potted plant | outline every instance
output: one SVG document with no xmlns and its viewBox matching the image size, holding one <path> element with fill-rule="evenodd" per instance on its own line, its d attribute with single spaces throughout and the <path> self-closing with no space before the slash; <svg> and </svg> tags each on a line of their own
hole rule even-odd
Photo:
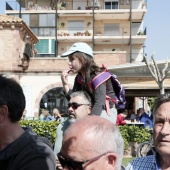
<svg viewBox="0 0 170 170">
<path fill-rule="evenodd" d="M 90 35 L 89 31 L 85 31 L 85 36 L 89 36 Z"/>
<path fill-rule="evenodd" d="M 64 27 L 65 25 L 65 23 L 63 21 L 61 24 L 61 27 Z"/>
<path fill-rule="evenodd" d="M 98 33 L 97 31 L 95 35 L 98 36 L 102 35 L 103 34 L 99 31 Z"/>
<path fill-rule="evenodd" d="M 87 22 L 87 26 L 90 26 L 91 24 L 91 22 Z"/>
<path fill-rule="evenodd" d="M 66 7 L 66 2 L 62 2 L 62 6 L 61 4 L 62 7 Z"/>
<path fill-rule="evenodd" d="M 144 35 L 144 32 L 140 30 L 137 35 Z"/>
<path fill-rule="evenodd" d="M 81 36 L 81 32 L 77 32 L 77 36 Z"/>
</svg>

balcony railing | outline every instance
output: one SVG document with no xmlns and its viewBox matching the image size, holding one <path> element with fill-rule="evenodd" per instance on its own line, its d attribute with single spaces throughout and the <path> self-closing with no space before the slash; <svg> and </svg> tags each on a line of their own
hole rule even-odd
<svg viewBox="0 0 170 170">
<path fill-rule="evenodd" d="M 94 33 L 92 27 L 75 27 L 69 28 L 65 27 L 63 28 L 57 29 L 57 35 L 58 37 L 63 36 L 93 36 L 93 32 L 94 34 L 94 36 L 111 36 L 118 37 L 120 36 L 125 37 L 130 35 L 130 27 L 120 28 L 115 31 L 115 28 L 113 27 L 108 31 L 104 31 L 105 28 L 103 27 L 94 27 Z M 33 31 L 36 36 L 43 36 L 41 37 L 50 36 L 55 36 L 56 27 L 31 27 L 30 25 L 31 30 Z M 144 29 L 137 30 L 132 31 L 132 36 L 139 36 L 146 35 L 146 28 Z M 122 30 L 126 30 L 126 33 L 125 31 L 123 32 Z"/>
<path fill-rule="evenodd" d="M 56 4 L 56 1 L 46 0 L 48 1 L 43 1 L 44 3 L 41 2 L 41 4 L 37 3 L 36 5 L 35 1 L 24 1 L 22 0 L 20 5 L 19 1 L 7 1 L 6 4 L 6 10 L 20 10 L 20 6 L 21 6 L 21 10 L 57 10 L 92 10 L 94 7 L 94 10 L 106 10 L 129 9 L 130 7 L 130 5 L 129 0 L 123 1 L 122 0 L 116 1 L 111 1 L 107 2 L 100 0 L 94 0 L 94 3 L 93 0 L 87 0 L 81 1 L 83 0 L 70 1 L 72 0 L 62 1 L 62 0 Z M 146 8 L 147 2 L 146 0 L 137 1 L 133 0 L 132 1 L 132 9 L 142 9 Z"/>
</svg>

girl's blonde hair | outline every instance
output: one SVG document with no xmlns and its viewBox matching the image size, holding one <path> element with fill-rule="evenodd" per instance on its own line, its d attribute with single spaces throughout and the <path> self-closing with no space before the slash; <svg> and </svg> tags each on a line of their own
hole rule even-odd
<svg viewBox="0 0 170 170">
<path fill-rule="evenodd" d="M 61 117 L 59 110 L 56 108 L 53 109 L 53 114 L 55 112 L 57 116 L 60 116 Z"/>
</svg>

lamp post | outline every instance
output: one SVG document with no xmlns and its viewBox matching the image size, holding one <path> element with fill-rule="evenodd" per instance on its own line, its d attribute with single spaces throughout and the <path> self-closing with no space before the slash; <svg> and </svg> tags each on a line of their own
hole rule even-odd
<svg viewBox="0 0 170 170">
<path fill-rule="evenodd" d="M 143 55 L 145 55 L 145 47 L 146 47 L 143 43 L 142 48 L 143 46 Z"/>
<path fill-rule="evenodd" d="M 142 62 L 145 62 L 144 55 L 145 57 L 145 47 L 147 47 L 143 44 L 142 46 L 143 50 L 143 58 Z"/>
</svg>

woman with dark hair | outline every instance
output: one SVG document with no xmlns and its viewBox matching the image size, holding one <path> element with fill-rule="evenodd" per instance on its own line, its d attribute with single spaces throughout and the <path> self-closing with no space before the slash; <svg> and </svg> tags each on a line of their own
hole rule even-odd
<svg viewBox="0 0 170 170">
<path fill-rule="evenodd" d="M 64 71 L 61 76 L 61 78 L 63 85 L 64 91 L 68 99 L 70 98 L 70 94 L 73 92 L 83 90 L 87 92 L 91 97 L 93 102 L 92 115 L 100 115 L 105 118 L 113 122 L 114 123 L 116 123 L 117 111 L 117 110 L 113 101 L 109 100 L 110 112 L 112 114 L 108 115 L 106 112 L 106 108 L 105 104 L 106 100 L 106 95 L 114 99 L 115 97 L 115 92 L 114 92 L 112 84 L 111 79 L 109 79 L 101 84 L 94 90 L 91 83 L 93 79 L 94 78 L 102 72 L 106 70 L 106 68 L 97 66 L 93 59 L 93 52 L 90 46 L 85 43 L 80 42 L 72 45 L 69 50 L 65 53 L 60 56 L 64 57 L 68 57 L 69 61 L 69 71 Z M 73 74 L 77 74 L 75 78 L 73 89 L 69 89 L 68 82 L 68 77 L 70 70 Z"/>
</svg>

